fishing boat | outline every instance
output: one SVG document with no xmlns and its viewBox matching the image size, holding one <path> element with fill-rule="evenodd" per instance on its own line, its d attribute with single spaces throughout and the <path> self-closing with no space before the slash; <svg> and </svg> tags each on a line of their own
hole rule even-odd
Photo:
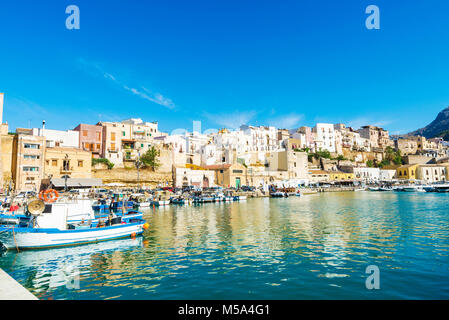
<svg viewBox="0 0 449 320">
<path fill-rule="evenodd" d="M 270 193 L 270 197 L 275 198 L 281 198 L 288 197 L 288 194 L 284 192 L 280 192 L 278 191 L 279 192 L 274 192 Z"/>
<path fill-rule="evenodd" d="M 416 192 L 418 187 L 414 185 L 407 185 L 409 186 L 405 186 L 401 189 L 405 192 Z"/>
<path fill-rule="evenodd" d="M 157 191 L 154 195 L 152 201 L 151 200 L 151 205 L 152 205 L 160 207 L 166 206 L 170 204 L 170 193 L 167 191 Z"/>
<path fill-rule="evenodd" d="M 432 192 L 443 193 L 449 193 L 449 185 L 445 184 L 446 185 L 434 185 L 433 188 Z"/>
<path fill-rule="evenodd" d="M 379 187 L 378 191 L 387 192 L 393 191 L 393 188 L 389 187 Z"/>
<path fill-rule="evenodd" d="M 66 199 L 62 199 L 61 201 L 71 206 L 67 214 L 67 224 L 74 224 L 90 220 L 95 225 L 100 221 L 108 217 L 109 215 L 109 209 L 96 214 L 91 205 L 90 199 Z M 0 225 L 18 225 L 22 222 L 30 220 L 32 215 L 30 211 L 30 206 L 33 202 L 32 200 L 26 207 L 26 212 L 18 214 L 0 214 Z M 129 221 L 133 219 L 138 219 L 143 217 L 143 213 L 133 210 L 127 211 L 122 209 L 117 211 L 115 215 L 122 218 L 123 221 Z M 45 203 L 44 213 L 50 213 L 54 210 L 55 203 Z"/>
<path fill-rule="evenodd" d="M 369 191 L 379 191 L 379 187 L 369 187 L 369 189 L 368 187 Z"/>
<path fill-rule="evenodd" d="M 125 221 L 120 217 L 111 215 L 107 218 L 94 223 L 95 217 L 91 209 L 90 215 L 78 222 L 69 223 L 68 218 L 72 211 L 76 211 L 79 206 L 77 202 L 60 202 L 52 203 L 50 208 L 41 200 L 34 200 L 28 206 L 31 218 L 27 220 L 21 220 L 18 225 L 10 226 L 0 225 L 0 243 L 9 250 L 14 249 L 20 250 L 27 249 L 38 249 L 87 244 L 139 235 L 150 226 L 142 219 L 132 219 Z"/>
<path fill-rule="evenodd" d="M 134 203 L 134 207 L 139 208 L 147 208 L 151 207 L 152 203 L 152 198 L 150 197 L 148 197 L 143 194 L 132 194 L 129 200 L 133 202 Z"/>
<path fill-rule="evenodd" d="M 241 195 L 240 196 L 236 196 L 234 197 L 234 201 L 243 201 L 247 200 L 247 196 Z"/>
<path fill-rule="evenodd" d="M 215 194 L 214 199 L 215 202 L 220 202 L 225 201 L 225 195 L 223 193 L 219 192 L 220 193 Z"/>
</svg>

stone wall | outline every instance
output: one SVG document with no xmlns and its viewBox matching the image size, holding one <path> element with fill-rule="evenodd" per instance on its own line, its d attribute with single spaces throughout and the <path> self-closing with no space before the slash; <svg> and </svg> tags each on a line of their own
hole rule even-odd
<svg viewBox="0 0 449 320">
<path fill-rule="evenodd" d="M 101 169 L 102 170 L 92 169 L 92 178 L 97 178 L 102 179 L 104 184 L 113 183 L 119 183 L 127 185 L 136 185 L 138 181 L 137 178 L 137 170 L 135 169 L 115 168 L 111 170 L 107 170 Z M 158 184 L 162 184 L 170 186 L 174 185 L 173 184 L 173 177 L 172 172 L 154 172 L 150 170 L 146 169 L 139 170 L 140 182 L 142 186 L 156 187 Z"/>
</svg>

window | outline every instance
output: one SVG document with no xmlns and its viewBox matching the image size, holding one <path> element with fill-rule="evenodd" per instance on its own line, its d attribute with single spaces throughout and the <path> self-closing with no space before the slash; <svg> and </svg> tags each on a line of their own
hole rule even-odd
<svg viewBox="0 0 449 320">
<path fill-rule="evenodd" d="M 38 155 L 24 155 L 24 159 L 31 160 L 36 160 L 40 159 L 40 156 Z"/>
<path fill-rule="evenodd" d="M 126 132 L 124 130 L 122 133 L 123 136 L 126 136 Z"/>
<path fill-rule="evenodd" d="M 98 144 L 96 146 L 98 151 L 99 149 L 100 151 L 101 146 L 102 145 Z"/>
<path fill-rule="evenodd" d="M 101 140 L 101 132 L 96 132 L 97 140 Z"/>
<path fill-rule="evenodd" d="M 116 140 L 116 133 L 112 132 L 111 135 L 111 140 L 114 141 Z"/>
<path fill-rule="evenodd" d="M 87 130 L 83 130 L 83 132 L 82 132 L 84 137 L 87 137 L 88 133 L 88 131 Z"/>
<path fill-rule="evenodd" d="M 52 166 L 58 166 L 58 160 L 53 159 L 52 162 Z"/>
<path fill-rule="evenodd" d="M 78 162 L 78 167 L 83 167 L 83 162 L 84 161 L 80 160 Z"/>
<path fill-rule="evenodd" d="M 23 171 L 26 172 L 37 172 L 39 171 L 39 167 L 23 167 Z"/>
<path fill-rule="evenodd" d="M 25 143 L 24 146 L 25 149 L 40 149 L 40 145 L 39 144 L 35 144 Z"/>
<path fill-rule="evenodd" d="M 114 151 L 115 151 L 116 147 L 115 143 L 111 143 L 111 150 Z"/>
<path fill-rule="evenodd" d="M 63 168 L 65 171 L 69 171 L 70 169 L 70 161 L 68 160 L 63 160 Z"/>
</svg>

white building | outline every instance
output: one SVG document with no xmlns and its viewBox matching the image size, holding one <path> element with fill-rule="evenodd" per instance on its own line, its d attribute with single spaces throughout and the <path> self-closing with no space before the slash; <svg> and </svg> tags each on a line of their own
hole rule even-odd
<svg viewBox="0 0 449 320">
<path fill-rule="evenodd" d="M 66 131 L 52 130 L 46 129 L 45 126 L 42 128 L 32 128 L 32 136 L 44 136 L 47 142 L 47 147 L 66 147 L 79 148 L 79 131 L 74 131 L 70 130 Z"/>
<path fill-rule="evenodd" d="M 263 126 L 257 127 L 244 125 L 239 128 L 248 138 L 247 143 L 248 141 L 248 151 L 266 151 L 264 152 L 275 151 L 280 148 L 277 137 L 277 129 L 274 127 L 267 127 Z"/>
<path fill-rule="evenodd" d="M 355 178 L 364 182 L 371 183 L 375 183 L 380 181 L 380 170 L 379 168 L 359 167 L 354 167 L 353 170 Z"/>
<path fill-rule="evenodd" d="M 380 181 L 391 181 L 394 179 L 395 179 L 396 174 L 396 170 L 380 169 L 380 175 L 379 177 Z"/>
<path fill-rule="evenodd" d="M 315 133 L 315 142 L 317 151 L 322 151 L 326 150 L 332 153 L 336 153 L 335 140 L 335 134 L 334 125 L 332 124 L 321 123 L 317 123 L 313 130 L 314 135 Z"/>
<path fill-rule="evenodd" d="M 175 187 L 179 188 L 189 186 L 194 186 L 203 188 L 216 186 L 215 183 L 215 172 L 212 170 L 197 170 L 189 168 L 185 166 L 175 166 L 174 169 L 174 181 Z"/>
</svg>

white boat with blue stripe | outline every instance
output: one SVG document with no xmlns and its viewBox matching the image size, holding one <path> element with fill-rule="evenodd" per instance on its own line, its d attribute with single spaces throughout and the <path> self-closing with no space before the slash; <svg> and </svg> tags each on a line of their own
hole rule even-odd
<svg viewBox="0 0 449 320">
<path fill-rule="evenodd" d="M 9 250 L 39 249 L 68 246 L 92 243 L 141 235 L 149 225 L 140 217 L 132 217 L 124 219 L 120 216 L 112 214 L 104 218 L 96 219 L 92 209 L 88 202 L 84 203 L 85 200 L 76 200 L 52 203 L 47 205 L 39 200 L 35 200 L 28 205 L 28 212 L 31 216 L 31 218 L 21 220 L 19 224 L 7 225 L 0 225 L 0 243 Z"/>
</svg>

